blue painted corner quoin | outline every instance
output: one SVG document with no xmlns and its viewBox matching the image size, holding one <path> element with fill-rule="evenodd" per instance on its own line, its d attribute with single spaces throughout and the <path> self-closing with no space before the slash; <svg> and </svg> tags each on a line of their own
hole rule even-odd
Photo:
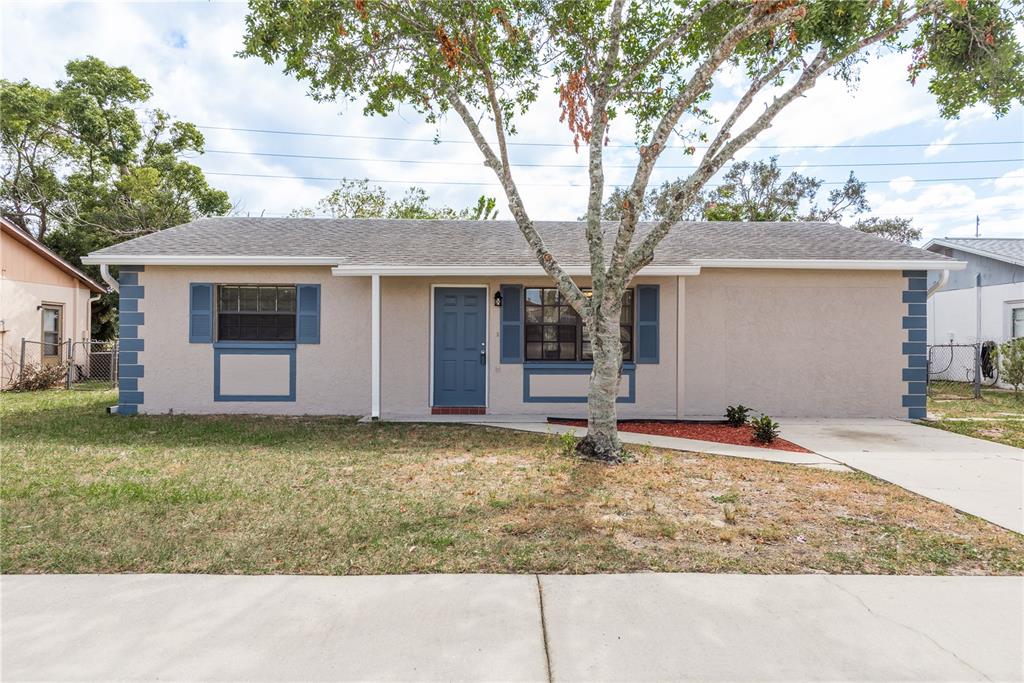
<svg viewBox="0 0 1024 683">
<path fill-rule="evenodd" d="M 902 293 L 902 301 L 906 307 L 905 315 L 902 319 L 902 329 L 906 331 L 906 338 L 902 345 L 901 353 L 906 359 L 906 365 L 902 372 L 901 380 L 906 384 L 906 390 L 901 399 L 901 404 L 907 411 L 908 419 L 924 419 L 927 414 L 927 279 L 927 271 L 903 271 L 902 276 L 907 279 L 906 289 Z"/>
<path fill-rule="evenodd" d="M 144 392 L 138 389 L 139 379 L 144 377 L 144 366 L 139 360 L 137 353 L 144 350 L 143 331 L 145 320 L 145 314 L 139 311 L 139 302 L 144 299 L 145 288 L 139 284 L 139 274 L 144 272 L 144 266 L 121 266 L 119 274 L 119 334 L 118 379 L 119 395 L 117 413 L 121 415 L 134 415 L 139 413 L 139 406 L 144 405 Z"/>
</svg>

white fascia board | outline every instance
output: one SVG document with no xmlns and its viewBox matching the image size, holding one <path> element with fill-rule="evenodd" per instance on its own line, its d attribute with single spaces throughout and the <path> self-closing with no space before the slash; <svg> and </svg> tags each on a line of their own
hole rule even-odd
<svg viewBox="0 0 1024 683">
<path fill-rule="evenodd" d="M 814 269 L 837 270 L 964 270 L 968 263 L 961 261 L 899 260 L 862 260 L 816 259 L 694 259 L 694 263 L 704 268 Z"/>
<path fill-rule="evenodd" d="M 546 276 L 545 271 L 539 266 L 410 266 L 353 266 L 346 265 L 332 267 L 332 276 L 369 276 L 374 275 L 393 276 Z M 642 276 L 680 276 L 697 275 L 700 271 L 699 266 L 647 266 L 638 273 Z M 591 272 L 589 266 L 562 266 L 569 275 L 580 276 L 589 276 Z"/>
<path fill-rule="evenodd" d="M 104 255 L 90 255 L 83 258 L 82 263 L 90 265 L 153 265 L 176 266 L 332 266 L 337 264 L 338 258 L 318 257 L 271 256 L 169 256 L 121 255 Z"/>
<path fill-rule="evenodd" d="M 987 251 L 964 246 L 962 244 L 946 242 L 940 238 L 934 238 L 924 245 L 924 250 L 933 245 L 937 245 L 973 254 L 1019 266 L 1024 266 L 1024 261 Z"/>
</svg>

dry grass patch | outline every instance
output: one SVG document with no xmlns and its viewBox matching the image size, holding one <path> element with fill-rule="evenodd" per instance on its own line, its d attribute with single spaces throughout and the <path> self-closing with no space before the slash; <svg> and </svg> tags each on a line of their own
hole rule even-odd
<svg viewBox="0 0 1024 683">
<path fill-rule="evenodd" d="M 427 572 L 585 572 L 649 570 L 731 572 L 1024 573 L 1024 538 L 867 476 L 740 459 L 641 449 L 631 465 L 608 467 L 564 457 L 558 438 L 468 426 L 361 424 L 352 419 L 221 417 L 108 417 L 101 412 L 112 396 L 53 392 L 3 397 L 3 474 L 0 491 L 3 572 L 174 572 L 356 574 Z"/>
</svg>

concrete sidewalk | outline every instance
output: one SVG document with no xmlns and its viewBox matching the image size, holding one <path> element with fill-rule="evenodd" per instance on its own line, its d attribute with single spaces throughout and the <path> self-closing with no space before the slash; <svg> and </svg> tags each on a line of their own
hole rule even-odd
<svg viewBox="0 0 1024 683">
<path fill-rule="evenodd" d="M 1015 577 L 764 576 L 670 574 L 590 575 L 586 576 L 464 575 L 345 577 L 143 575 L 0 577 L 3 678 L 10 680 L 205 679 L 600 681 L 651 680 L 1020 680 L 1022 676 L 1024 579 Z"/>
</svg>

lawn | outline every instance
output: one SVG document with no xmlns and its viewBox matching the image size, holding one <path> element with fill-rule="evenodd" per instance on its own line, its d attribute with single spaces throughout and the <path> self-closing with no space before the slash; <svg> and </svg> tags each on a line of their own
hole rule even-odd
<svg viewBox="0 0 1024 683">
<path fill-rule="evenodd" d="M 961 399 L 945 400 L 929 399 L 928 410 L 938 420 L 921 423 L 957 433 L 1024 448 L 1024 392 L 1015 395 L 1012 391 L 993 389 L 983 389 L 981 399 L 966 398 Z"/>
<path fill-rule="evenodd" d="M 637 571 L 1024 574 L 1024 537 L 864 475 L 699 454 L 642 449 L 631 464 L 611 468 L 566 457 L 556 437 L 469 426 L 430 424 L 361 424 L 350 418 L 166 417 L 116 417 L 103 414 L 114 393 L 53 391 L 0 397 L 1 442 L 0 533 L 3 572 L 156 572 L 358 574 L 429 572 L 586 572 Z"/>
</svg>

